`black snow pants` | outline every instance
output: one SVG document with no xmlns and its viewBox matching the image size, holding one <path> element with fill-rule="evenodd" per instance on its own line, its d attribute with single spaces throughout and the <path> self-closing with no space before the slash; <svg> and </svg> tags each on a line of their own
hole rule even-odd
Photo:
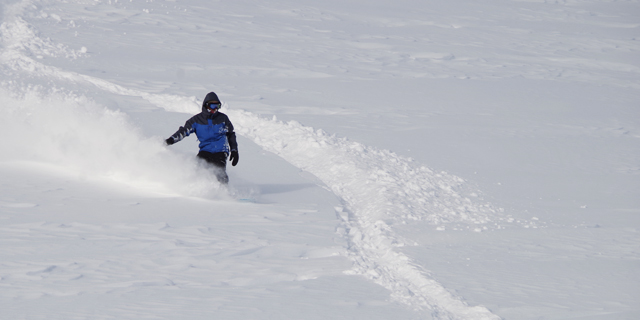
<svg viewBox="0 0 640 320">
<path fill-rule="evenodd" d="M 212 165 L 217 179 L 221 184 L 228 184 L 229 179 L 226 170 L 226 165 L 228 154 L 224 152 L 211 153 L 204 151 L 200 151 L 197 155 L 197 157 L 204 160 L 208 163 Z"/>
</svg>

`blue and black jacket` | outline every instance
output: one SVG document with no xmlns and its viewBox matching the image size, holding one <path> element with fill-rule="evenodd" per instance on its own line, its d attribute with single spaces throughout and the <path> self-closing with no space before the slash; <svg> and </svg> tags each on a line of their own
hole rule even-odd
<svg viewBox="0 0 640 320">
<path fill-rule="evenodd" d="M 224 152 L 228 154 L 230 151 L 237 150 L 237 143 L 234 128 L 227 115 L 218 111 L 214 113 L 209 112 L 207 106 L 207 102 L 214 101 L 220 101 L 215 93 L 211 92 L 203 99 L 202 112 L 187 120 L 184 126 L 180 127 L 177 132 L 172 135 L 174 142 L 178 142 L 191 134 L 195 132 L 198 139 L 200 151 L 204 151 L 212 153 Z"/>
</svg>

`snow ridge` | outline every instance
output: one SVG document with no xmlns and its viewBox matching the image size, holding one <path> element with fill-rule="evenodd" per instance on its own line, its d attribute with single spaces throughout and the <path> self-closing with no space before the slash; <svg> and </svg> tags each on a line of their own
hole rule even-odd
<svg viewBox="0 0 640 320">
<path fill-rule="evenodd" d="M 356 265 L 350 273 L 362 275 L 391 291 L 394 299 L 418 309 L 429 308 L 436 319 L 497 319 L 498 317 L 482 306 L 470 307 L 420 270 L 404 254 L 394 251 L 395 247 L 404 245 L 394 234 L 389 225 L 414 220 L 424 220 L 434 224 L 453 223 L 478 225 L 490 223 L 497 212 L 489 205 L 475 202 L 461 194 L 463 179 L 444 173 L 435 173 L 427 168 L 414 165 L 410 160 L 385 150 L 379 150 L 327 134 L 323 131 L 304 126 L 294 121 L 284 123 L 275 119 L 267 120 L 246 111 L 227 110 L 239 133 L 251 139 L 265 149 L 279 155 L 294 165 L 315 175 L 343 200 L 345 208 L 337 208 L 339 216 L 343 219 L 350 242 L 350 255 Z"/>
</svg>

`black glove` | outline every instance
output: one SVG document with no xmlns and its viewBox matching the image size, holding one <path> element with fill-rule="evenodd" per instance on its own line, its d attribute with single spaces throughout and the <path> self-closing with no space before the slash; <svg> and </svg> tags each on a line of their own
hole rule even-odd
<svg viewBox="0 0 640 320">
<path fill-rule="evenodd" d="M 172 137 L 169 138 L 165 140 L 166 145 L 171 145 L 175 143 L 174 138 Z"/>
<path fill-rule="evenodd" d="M 230 154 L 230 158 L 229 159 L 231 162 L 232 166 L 236 166 L 238 162 L 239 158 L 238 151 L 236 150 L 232 150 Z"/>
</svg>

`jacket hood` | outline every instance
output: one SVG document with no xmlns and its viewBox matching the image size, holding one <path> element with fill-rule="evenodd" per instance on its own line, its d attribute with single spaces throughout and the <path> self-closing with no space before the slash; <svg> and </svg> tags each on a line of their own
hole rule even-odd
<svg viewBox="0 0 640 320">
<path fill-rule="evenodd" d="M 219 98 L 218 97 L 215 92 L 211 92 L 207 94 L 203 101 L 202 106 L 202 110 L 203 112 L 207 112 L 207 108 L 206 103 L 210 101 L 216 101 L 220 102 Z"/>
</svg>

